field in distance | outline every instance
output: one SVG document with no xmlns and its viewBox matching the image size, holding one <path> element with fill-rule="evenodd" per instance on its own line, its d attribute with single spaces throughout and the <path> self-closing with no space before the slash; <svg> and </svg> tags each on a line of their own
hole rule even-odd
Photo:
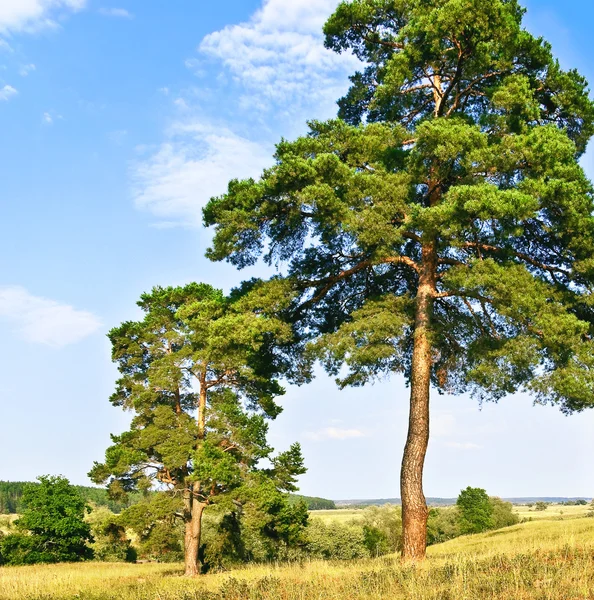
<svg viewBox="0 0 594 600">
<path fill-rule="evenodd" d="M 544 510 L 540 511 L 536 510 L 534 506 L 522 505 L 514 505 L 513 512 L 517 514 L 521 520 L 536 520 L 567 519 L 585 517 L 591 509 L 591 505 L 581 506 L 569 506 L 558 504 L 551 504 Z M 322 519 L 325 523 L 347 523 L 351 521 L 363 518 L 365 509 L 361 508 L 353 509 L 344 508 L 335 510 L 316 510 L 310 511 L 310 516 Z M 446 510 L 448 507 L 439 507 Z"/>
<path fill-rule="evenodd" d="M 292 565 L 268 565 L 250 566 L 227 573 L 207 575 L 194 580 L 181 577 L 182 566 L 173 564 L 111 564 L 92 562 L 82 564 L 0 568 L 0 600 L 124 600 L 310 600 L 365 600 L 501 600 L 583 600 L 594 597 L 594 518 L 580 518 L 577 514 L 561 518 L 550 512 L 550 517 L 483 534 L 462 537 L 429 547 L 429 560 L 417 567 L 401 565 L 396 556 L 346 562 L 311 561 Z"/>
</svg>

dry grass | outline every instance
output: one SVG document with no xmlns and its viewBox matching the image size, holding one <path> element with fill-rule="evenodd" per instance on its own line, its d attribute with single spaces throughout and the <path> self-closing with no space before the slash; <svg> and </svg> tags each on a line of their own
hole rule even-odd
<svg viewBox="0 0 594 600">
<path fill-rule="evenodd" d="M 520 505 L 514 506 L 514 512 L 522 519 L 543 520 L 577 518 L 584 517 L 591 509 L 590 505 L 582 506 L 566 506 L 558 504 L 553 504 L 543 511 L 536 511 L 533 507 L 531 508 L 526 505 Z"/>
<path fill-rule="evenodd" d="M 481 535 L 463 537 L 429 548 L 429 559 L 420 566 L 401 566 L 396 557 L 353 562 L 308 562 L 301 564 L 251 566 L 228 573 L 210 575 L 193 580 L 180 577 L 180 565 L 136 565 L 92 563 L 68 565 L 0 568 L 0 600 L 7 600 L 244 600 L 507 600 L 594 600 L 594 519 L 576 519 L 564 520 L 540 520 Z"/>
<path fill-rule="evenodd" d="M 338 509 L 336 510 L 318 510 L 310 511 L 310 516 L 323 520 L 326 524 L 335 523 L 349 523 L 355 520 L 363 519 L 364 509 Z"/>
</svg>

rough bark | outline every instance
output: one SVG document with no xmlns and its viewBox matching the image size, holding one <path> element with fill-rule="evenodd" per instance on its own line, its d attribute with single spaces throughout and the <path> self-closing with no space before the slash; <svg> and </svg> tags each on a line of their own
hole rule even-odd
<svg viewBox="0 0 594 600">
<path fill-rule="evenodd" d="M 184 509 L 185 531 L 184 545 L 185 565 L 185 576 L 195 576 L 200 574 L 200 567 L 198 555 L 200 547 L 201 537 L 202 516 L 207 503 L 198 501 L 197 497 L 200 493 L 200 482 L 195 482 L 189 486 L 184 495 Z M 204 371 L 200 377 L 200 388 L 197 418 L 198 434 L 198 440 L 204 440 L 206 432 L 206 419 L 207 397 L 206 372 Z"/>
<path fill-rule="evenodd" d="M 432 351 L 430 335 L 432 310 L 436 286 L 436 270 L 437 260 L 434 242 L 423 245 L 422 260 L 416 302 L 415 326 L 412 362 L 409 425 L 408 434 L 403 457 L 401 473 L 401 493 L 403 517 L 403 545 L 402 556 L 403 560 L 422 560 L 426 553 L 427 521 L 428 511 L 423 490 L 423 469 L 429 438 L 429 406 L 432 360 Z"/>
<path fill-rule="evenodd" d="M 206 504 L 198 501 L 189 494 L 189 511 L 186 515 L 185 524 L 185 538 L 184 542 L 185 560 L 185 576 L 195 576 L 200 574 L 200 567 L 198 555 L 201 541 L 201 533 L 202 517 Z"/>
</svg>

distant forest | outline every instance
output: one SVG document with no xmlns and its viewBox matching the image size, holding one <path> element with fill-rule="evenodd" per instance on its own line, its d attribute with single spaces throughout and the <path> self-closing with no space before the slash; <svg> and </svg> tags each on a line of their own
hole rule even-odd
<svg viewBox="0 0 594 600">
<path fill-rule="evenodd" d="M 142 494 L 137 493 L 133 494 L 129 494 L 127 502 L 118 501 L 110 498 L 106 489 L 86 486 L 75 486 L 81 495 L 85 500 L 98 506 L 103 506 L 108 508 L 115 513 L 119 513 L 127 507 L 140 501 Z M 0 514 L 17 514 L 21 513 L 23 508 L 22 501 L 23 489 L 29 482 L 10 482 L 0 481 Z M 326 510 L 337 509 L 334 501 L 316 497 L 311 497 L 299 495 L 291 495 L 291 502 L 296 503 L 301 500 L 305 502 L 309 510 Z"/>
<path fill-rule="evenodd" d="M 108 508 L 115 513 L 119 513 L 127 507 L 138 502 L 142 498 L 142 494 L 129 494 L 126 502 L 114 500 L 110 498 L 106 489 L 83 486 L 75 486 L 81 495 L 85 500 L 98 506 L 103 506 Z M 23 508 L 22 502 L 22 498 L 24 487 L 30 482 L 10 482 L 0 481 L 0 514 L 16 514 L 21 513 Z M 39 485 L 36 482 L 32 485 Z"/>
</svg>

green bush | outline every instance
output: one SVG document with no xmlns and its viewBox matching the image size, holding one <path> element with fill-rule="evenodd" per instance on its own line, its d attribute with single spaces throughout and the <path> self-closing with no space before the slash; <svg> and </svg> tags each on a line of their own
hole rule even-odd
<svg viewBox="0 0 594 600">
<path fill-rule="evenodd" d="M 316 518 L 312 518 L 309 523 L 306 532 L 307 543 L 305 549 L 306 554 L 312 558 L 334 560 L 350 560 L 370 557 L 370 553 L 366 543 L 364 530 L 361 524 L 347 524 L 333 523 L 327 524 Z"/>
<path fill-rule="evenodd" d="M 506 502 L 497 497 L 491 497 L 490 501 L 493 508 L 493 529 L 498 529 L 518 524 L 520 521 L 519 516 L 513 512 L 513 506 L 510 502 Z"/>
<path fill-rule="evenodd" d="M 136 551 L 131 545 L 131 541 L 127 536 L 125 528 L 119 521 L 118 515 L 114 515 L 109 509 L 103 507 L 95 508 L 87 520 L 90 524 L 94 541 L 91 545 L 96 560 L 108 562 L 134 562 L 137 557 Z"/>
<path fill-rule="evenodd" d="M 21 517 L 15 523 L 18 532 L 4 537 L 1 542 L 0 553 L 5 564 L 12 565 L 65 562 L 73 562 L 92 558 L 92 550 L 88 544 L 93 541 L 89 524 L 84 519 L 85 513 L 89 512 L 90 508 L 74 487 L 63 477 L 42 476 L 38 478 L 39 484 L 25 486 L 23 494 L 24 511 Z"/>
<path fill-rule="evenodd" d="M 401 507 L 388 504 L 381 506 L 371 506 L 365 509 L 363 516 L 363 528 L 365 544 L 371 556 L 380 556 L 386 554 L 393 553 L 401 549 L 402 539 L 402 512 Z"/>
<path fill-rule="evenodd" d="M 460 524 L 460 513 L 457 506 L 442 508 L 433 508 L 429 510 L 427 541 L 428 545 L 430 545 L 444 542 L 462 535 Z"/>
</svg>

